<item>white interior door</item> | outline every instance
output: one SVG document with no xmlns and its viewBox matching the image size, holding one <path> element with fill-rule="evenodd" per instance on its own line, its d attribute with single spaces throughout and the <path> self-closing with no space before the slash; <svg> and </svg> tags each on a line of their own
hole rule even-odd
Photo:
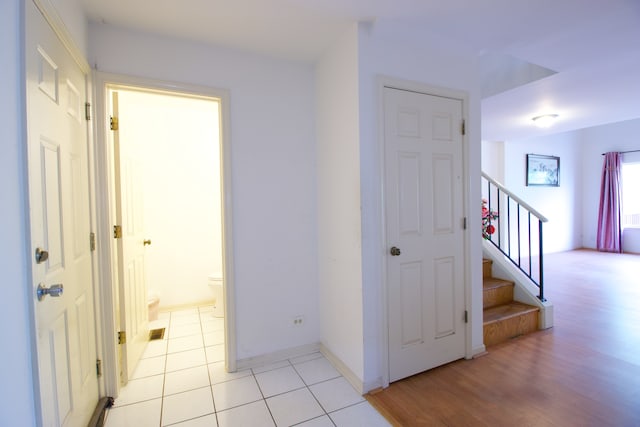
<svg viewBox="0 0 640 427">
<path fill-rule="evenodd" d="M 464 356 L 465 340 L 463 196 L 462 117 L 462 100 L 454 99 L 389 88 L 384 89 L 385 185 L 388 253 L 387 258 L 387 270 L 390 382 L 433 368 Z"/>
<path fill-rule="evenodd" d="M 39 400 L 43 426 L 86 426 L 98 401 L 98 384 L 96 372 L 96 353 L 95 320 L 90 243 L 89 175 L 88 162 L 87 127 L 84 115 L 86 77 L 32 2 L 27 0 L 25 54 L 26 64 L 30 222 L 31 246 L 34 256 L 37 248 L 47 254 L 32 258 L 33 290 L 39 376 Z M 37 296 L 38 284 L 50 293 Z"/>
<path fill-rule="evenodd" d="M 121 330 L 126 333 L 126 339 L 121 344 L 121 383 L 126 384 L 131 376 L 145 348 L 149 338 L 148 319 L 147 290 L 144 253 L 145 241 L 143 217 L 142 163 L 144 154 L 134 138 L 127 137 L 127 120 L 119 120 L 127 114 L 121 114 L 117 91 L 111 91 L 112 123 L 117 123 L 112 130 L 114 149 L 115 183 L 116 189 L 116 225 L 121 226 L 121 236 L 117 241 L 119 311 Z"/>
</svg>

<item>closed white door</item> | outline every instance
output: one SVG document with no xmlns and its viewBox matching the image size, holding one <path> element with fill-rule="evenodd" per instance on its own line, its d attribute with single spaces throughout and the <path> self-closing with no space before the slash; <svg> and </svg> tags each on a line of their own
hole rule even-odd
<svg viewBox="0 0 640 427">
<path fill-rule="evenodd" d="M 136 139 L 127 136 L 127 114 L 120 109 L 117 90 L 111 92 L 112 110 L 111 118 L 114 152 L 116 199 L 116 226 L 120 226 L 121 236 L 117 238 L 118 279 L 119 287 L 119 321 L 124 337 L 121 341 L 120 371 L 122 384 L 127 384 L 149 340 L 147 293 L 145 266 L 145 244 L 145 240 L 143 218 L 142 164 L 144 155 Z"/>
<path fill-rule="evenodd" d="M 26 64 L 29 191 L 34 310 L 36 331 L 39 389 L 36 403 L 40 406 L 42 426 L 86 426 L 98 401 L 98 385 L 96 371 L 95 319 L 90 242 L 89 184 L 87 127 L 84 115 L 86 77 L 31 1 L 25 1 L 26 25 L 25 56 Z M 41 291 L 38 299 L 38 286 Z"/>
<path fill-rule="evenodd" d="M 462 122 L 462 100 L 388 88 L 384 89 L 385 191 L 387 227 L 387 272 L 390 382 L 400 379 L 463 357 L 465 347 L 464 260 Z"/>
</svg>

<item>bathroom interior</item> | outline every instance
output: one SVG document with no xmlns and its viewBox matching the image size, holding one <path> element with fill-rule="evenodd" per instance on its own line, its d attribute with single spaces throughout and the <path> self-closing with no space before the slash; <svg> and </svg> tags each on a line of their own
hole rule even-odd
<svg viewBox="0 0 640 427">
<path fill-rule="evenodd" d="M 140 166 L 143 213 L 142 217 L 146 240 L 151 242 L 145 248 L 145 269 L 148 294 L 149 320 L 153 322 L 163 313 L 205 306 L 212 308 L 211 313 L 216 318 L 224 318 L 222 251 L 222 224 L 221 205 L 219 104 L 216 100 L 131 89 L 127 90 L 118 89 L 121 144 L 134 137 L 144 153 Z"/>
<path fill-rule="evenodd" d="M 227 372 L 223 264 L 219 104 L 215 101 L 118 89 L 120 145 L 132 138 L 143 143 L 141 149 L 144 154 L 136 170 L 140 170 L 140 186 L 145 237 L 152 244 L 144 246 L 146 281 L 148 289 L 149 329 L 166 331 L 161 338 L 148 340 L 142 354 L 107 414 L 105 427 L 175 425 L 193 426 L 282 425 L 349 426 L 353 425 L 388 426 L 387 422 L 319 351 L 250 368 Z"/>
</svg>

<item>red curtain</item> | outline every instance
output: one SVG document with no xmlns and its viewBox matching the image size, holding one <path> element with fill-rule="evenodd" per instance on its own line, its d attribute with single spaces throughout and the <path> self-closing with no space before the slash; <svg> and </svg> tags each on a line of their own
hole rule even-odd
<svg viewBox="0 0 640 427">
<path fill-rule="evenodd" d="M 605 154 L 602 174 L 599 209 L 597 237 L 597 250 L 605 252 L 613 252 L 622 253 L 622 248 L 621 212 L 620 181 L 620 153 L 616 152 L 609 152 Z"/>
</svg>

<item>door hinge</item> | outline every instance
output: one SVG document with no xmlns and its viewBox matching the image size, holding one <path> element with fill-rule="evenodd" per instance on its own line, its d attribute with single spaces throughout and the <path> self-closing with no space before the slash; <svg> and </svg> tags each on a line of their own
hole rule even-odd
<svg viewBox="0 0 640 427">
<path fill-rule="evenodd" d="M 90 232 L 90 251 L 92 251 L 92 252 L 96 250 L 96 236 L 94 232 Z"/>
<path fill-rule="evenodd" d="M 466 230 L 467 228 L 467 219 L 465 216 L 463 219 L 463 230 Z"/>
<path fill-rule="evenodd" d="M 117 117 L 110 116 L 110 129 L 113 131 L 117 131 L 119 128 L 119 122 Z"/>
<path fill-rule="evenodd" d="M 465 324 L 468 323 L 468 312 L 469 311 L 465 310 L 464 315 L 464 322 Z"/>
<path fill-rule="evenodd" d="M 99 379 L 102 375 L 102 361 L 99 359 L 97 359 L 96 362 L 96 370 L 97 376 Z"/>
<path fill-rule="evenodd" d="M 118 342 L 119 345 L 126 344 L 126 331 L 119 331 L 117 336 Z"/>
<path fill-rule="evenodd" d="M 88 102 L 86 102 L 85 105 L 85 119 L 88 121 L 92 120 L 91 119 L 91 104 Z"/>
<path fill-rule="evenodd" d="M 461 133 L 462 135 L 466 135 L 466 123 L 464 119 L 462 120 L 461 129 Z"/>
<path fill-rule="evenodd" d="M 117 239 L 122 238 L 122 226 L 120 225 L 114 225 L 113 230 L 114 234 L 114 238 Z"/>
</svg>

